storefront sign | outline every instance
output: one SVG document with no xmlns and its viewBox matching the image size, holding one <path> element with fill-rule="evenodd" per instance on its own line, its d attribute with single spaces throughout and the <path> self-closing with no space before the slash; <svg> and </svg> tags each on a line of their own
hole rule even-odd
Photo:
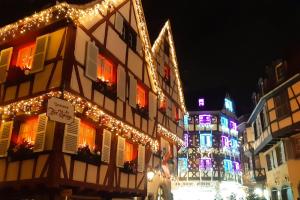
<svg viewBox="0 0 300 200">
<path fill-rule="evenodd" d="M 52 97 L 52 98 L 48 100 L 47 113 L 47 115 L 50 119 L 51 120 L 63 123 L 68 124 L 72 123 L 74 119 L 74 107 L 71 103 L 64 100 Z"/>
</svg>

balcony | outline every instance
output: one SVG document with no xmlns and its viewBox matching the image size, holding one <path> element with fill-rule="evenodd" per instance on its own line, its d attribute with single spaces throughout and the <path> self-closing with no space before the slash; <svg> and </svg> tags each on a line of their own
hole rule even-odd
<svg viewBox="0 0 300 200">
<path fill-rule="evenodd" d="M 266 173 L 264 168 L 255 168 L 257 169 L 246 171 L 248 172 L 245 172 L 243 179 L 245 184 L 251 184 L 259 182 L 264 182 L 266 179 Z"/>
<path fill-rule="evenodd" d="M 267 150 L 275 144 L 278 140 L 279 139 L 273 138 L 275 137 L 271 134 L 270 127 L 270 126 L 264 130 L 261 134 L 255 141 L 253 144 L 254 152 L 255 156 L 256 155 L 261 152 L 263 152 Z"/>
</svg>

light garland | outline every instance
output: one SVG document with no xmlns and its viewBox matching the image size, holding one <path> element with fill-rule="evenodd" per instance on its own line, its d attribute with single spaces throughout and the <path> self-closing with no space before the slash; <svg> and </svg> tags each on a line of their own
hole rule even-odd
<svg viewBox="0 0 300 200">
<path fill-rule="evenodd" d="M 164 127 L 162 125 L 158 124 L 158 132 L 162 134 L 164 136 L 170 139 L 177 144 L 182 147 L 183 146 L 184 148 L 184 141 L 176 135 L 169 131 Z"/>
<path fill-rule="evenodd" d="M 75 108 L 75 112 L 83 114 L 95 122 L 106 126 L 113 132 L 126 138 L 131 139 L 135 142 L 145 145 L 149 144 L 151 148 L 154 153 L 158 151 L 159 145 L 158 141 L 152 138 L 145 133 L 141 132 L 129 125 L 115 118 L 101 110 L 98 106 L 87 101 L 68 92 L 64 92 L 63 96 L 65 100 L 71 103 Z M 46 94 L 36 97 L 18 102 L 13 103 L 5 106 L 0 107 L 0 114 L 7 118 L 10 116 L 14 116 L 18 114 L 23 114 L 30 115 L 41 110 L 45 107 L 46 100 L 50 99 L 52 97 L 61 97 L 62 92 L 58 91 L 54 92 L 50 92 Z"/>
<path fill-rule="evenodd" d="M 172 36 L 171 26 L 169 21 L 167 21 L 161 31 L 157 39 L 156 39 L 152 48 L 152 52 L 155 53 L 157 50 L 162 41 L 164 35 L 167 30 L 168 32 L 168 38 L 170 45 L 171 51 L 172 61 L 174 65 L 175 74 L 179 92 L 180 101 L 181 105 L 181 109 L 182 109 L 184 113 L 187 113 L 187 109 L 186 108 L 184 99 L 183 90 L 181 84 L 178 67 L 178 63 L 176 55 L 174 42 Z"/>
<path fill-rule="evenodd" d="M 125 0 L 104 0 L 100 2 L 95 4 L 89 8 L 80 8 L 80 6 L 70 5 L 66 3 L 61 3 L 40 12 L 34 14 L 29 17 L 26 17 L 14 23 L 7 25 L 0 29 L 0 41 L 4 42 L 8 40 L 8 39 L 12 39 L 19 35 L 25 34 L 26 32 L 34 30 L 46 25 L 52 22 L 57 21 L 63 19 L 69 19 L 73 20 L 76 24 L 80 23 L 80 20 L 84 19 L 90 19 L 101 13 L 105 13 L 112 5 L 116 5 Z"/>
<path fill-rule="evenodd" d="M 91 19 L 101 13 L 103 16 L 112 6 L 116 6 L 115 7 L 125 0 L 103 0 L 98 3 L 95 3 L 92 7 L 88 8 L 84 8 L 81 6 L 70 5 L 66 3 L 61 3 L 38 13 L 36 13 L 29 17 L 25 17 L 25 18 L 18 21 L 16 23 L 10 24 L 0 29 L 0 40 L 2 43 L 6 41 L 14 38 L 19 35 L 22 35 L 28 32 L 49 24 L 50 22 L 57 21 L 63 19 L 71 20 L 75 22 L 75 24 L 80 24 L 82 21 Z M 145 59 L 148 64 L 147 67 L 150 74 L 150 80 L 154 90 L 159 96 L 161 98 L 165 97 L 159 85 L 153 56 L 147 28 L 144 15 L 142 6 L 140 0 L 134 0 L 133 3 L 137 19 L 138 29 L 140 33 L 144 47 L 145 55 Z"/>
</svg>

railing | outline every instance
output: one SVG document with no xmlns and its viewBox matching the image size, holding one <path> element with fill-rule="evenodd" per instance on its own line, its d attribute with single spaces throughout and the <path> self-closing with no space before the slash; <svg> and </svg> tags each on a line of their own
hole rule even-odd
<svg viewBox="0 0 300 200">
<path fill-rule="evenodd" d="M 270 135 L 270 127 L 269 127 L 265 129 L 259 137 L 260 138 L 256 139 L 253 145 L 254 150 L 255 149 Z"/>
<path fill-rule="evenodd" d="M 257 182 L 264 181 L 266 180 L 266 173 L 264 168 L 258 168 L 254 170 L 254 177 Z"/>
</svg>

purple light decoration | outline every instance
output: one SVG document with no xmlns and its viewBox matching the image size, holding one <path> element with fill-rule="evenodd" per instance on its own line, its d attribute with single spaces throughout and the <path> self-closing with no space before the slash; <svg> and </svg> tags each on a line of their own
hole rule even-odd
<svg viewBox="0 0 300 200">
<path fill-rule="evenodd" d="M 229 143 L 228 138 L 227 136 L 222 136 L 222 146 L 225 147 L 229 147 Z"/>
<path fill-rule="evenodd" d="M 231 121 L 230 120 L 229 128 L 235 130 L 237 130 L 237 124 L 235 122 Z"/>
<path fill-rule="evenodd" d="M 188 134 L 184 134 L 184 143 L 185 147 L 188 147 Z"/>
<path fill-rule="evenodd" d="M 201 158 L 200 160 L 199 167 L 201 170 L 210 169 L 212 166 L 211 158 Z"/>
<path fill-rule="evenodd" d="M 240 164 L 237 162 L 233 162 L 234 164 L 234 170 L 236 171 L 240 171 Z"/>
<path fill-rule="evenodd" d="M 211 115 L 199 115 L 199 123 L 202 124 L 210 124 L 211 122 Z"/>
<path fill-rule="evenodd" d="M 200 98 L 198 99 L 199 107 L 203 107 L 205 104 L 204 98 Z"/>
</svg>

